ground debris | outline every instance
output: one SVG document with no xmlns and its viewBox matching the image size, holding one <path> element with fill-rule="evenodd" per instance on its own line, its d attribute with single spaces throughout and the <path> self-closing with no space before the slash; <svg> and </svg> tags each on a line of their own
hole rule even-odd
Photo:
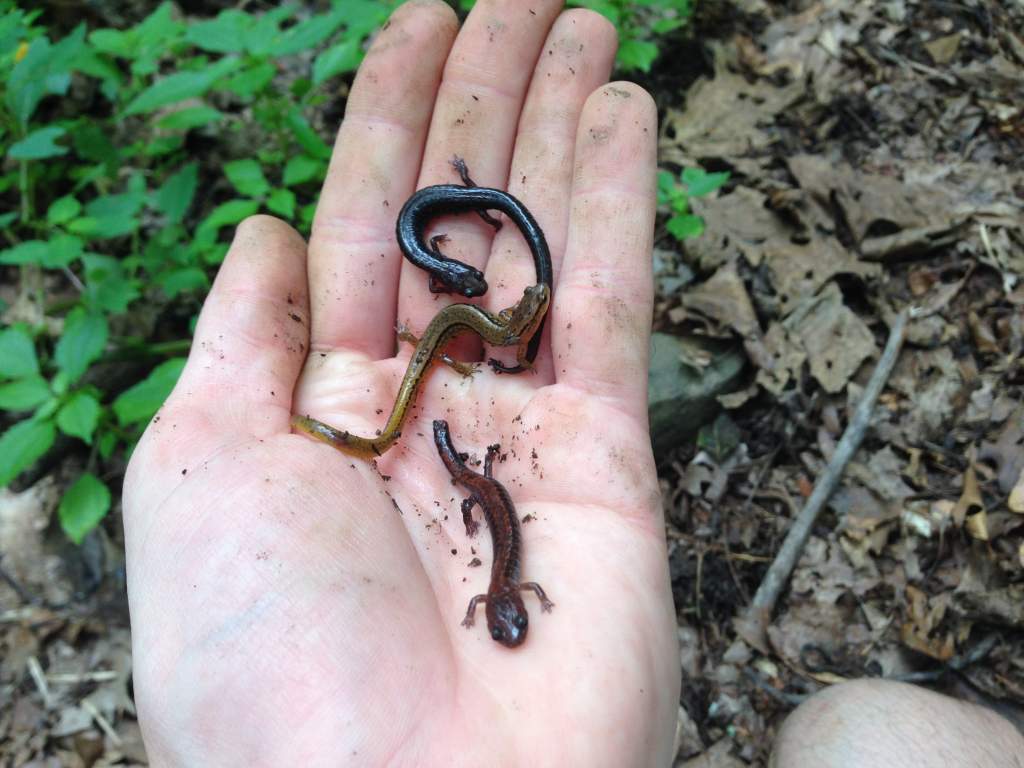
<svg viewBox="0 0 1024 768">
<path fill-rule="evenodd" d="M 684 445 L 662 467 L 674 591 L 681 624 L 697 628 L 702 678 L 686 682 L 708 702 L 732 702 L 714 716 L 692 714 L 706 751 L 685 765 L 740 759 L 740 764 L 766 765 L 771 738 L 787 711 L 821 685 L 868 675 L 913 680 L 999 710 L 1024 727 L 1024 629 L 1020 609 L 1024 574 L 1024 123 L 1024 29 L 1024 7 L 988 1 L 970 7 L 824 0 L 796 13 L 757 2 L 736 4 L 742 19 L 728 40 L 711 42 L 713 71 L 691 88 L 678 112 L 669 108 L 661 138 L 661 163 L 732 171 L 730 182 L 714 197 L 691 201 L 706 223 L 705 235 L 681 246 L 688 283 L 674 295 L 661 295 L 656 328 L 740 339 L 752 368 L 739 397 L 719 398 L 738 427 L 742 452 L 718 459 Z M 736 659 L 734 618 L 751 600 L 794 518 L 832 454 L 897 312 L 913 309 L 901 355 L 875 410 L 868 433 L 817 524 L 768 631 L 769 652 Z M 722 664 L 747 668 L 743 675 L 722 673 Z"/>
</svg>

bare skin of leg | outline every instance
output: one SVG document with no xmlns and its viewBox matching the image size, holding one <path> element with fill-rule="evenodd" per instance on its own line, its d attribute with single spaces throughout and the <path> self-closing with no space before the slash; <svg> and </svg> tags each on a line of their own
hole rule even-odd
<svg viewBox="0 0 1024 768">
<path fill-rule="evenodd" d="M 769 768 L 947 768 L 951 766 L 969 766 L 973 768 L 1024 768 L 1024 738 L 1009 721 L 988 709 L 962 702 L 910 684 L 879 680 L 858 680 L 831 687 L 813 696 L 796 709 L 785 722 L 777 740 Z"/>
</svg>

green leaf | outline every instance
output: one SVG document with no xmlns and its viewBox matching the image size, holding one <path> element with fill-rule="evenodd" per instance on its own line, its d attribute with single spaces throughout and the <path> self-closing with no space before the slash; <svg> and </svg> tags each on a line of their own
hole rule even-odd
<svg viewBox="0 0 1024 768">
<path fill-rule="evenodd" d="M 178 110 L 164 117 L 157 121 L 157 127 L 167 130 L 187 130 L 217 121 L 224 117 L 223 113 L 209 106 L 196 106 Z"/>
<path fill-rule="evenodd" d="M 121 393 L 113 403 L 113 409 L 121 425 L 125 426 L 148 420 L 155 414 L 173 389 L 185 365 L 185 358 L 173 358 L 156 367 L 145 379 Z"/>
<path fill-rule="evenodd" d="M 220 53 L 230 53 L 241 52 L 244 48 L 244 33 L 253 22 L 252 16 L 238 10 L 230 9 L 221 12 L 213 19 L 192 24 L 187 28 L 184 40 L 204 50 Z"/>
<path fill-rule="evenodd" d="M 11 248 L 0 251 L 0 264 L 22 265 L 31 264 L 41 265 L 47 255 L 49 247 L 47 242 L 39 240 L 30 240 L 21 243 Z"/>
<path fill-rule="evenodd" d="M 26 331 L 19 327 L 10 327 L 0 332 L 0 377 L 11 378 L 22 378 L 39 373 L 39 368 L 33 339 Z"/>
<path fill-rule="evenodd" d="M 82 239 L 66 234 L 58 234 L 48 242 L 37 240 L 26 241 L 12 248 L 0 251 L 0 264 L 14 264 L 18 265 L 33 264 L 46 268 L 55 269 L 67 266 L 81 254 L 83 247 Z"/>
<path fill-rule="evenodd" d="M 687 18 L 677 18 L 667 18 L 658 20 L 651 25 L 651 31 L 656 35 L 664 35 L 681 27 L 686 24 Z"/>
<path fill-rule="evenodd" d="M 299 146 L 311 157 L 326 160 L 330 158 L 331 149 L 312 128 L 298 107 L 292 107 L 286 117 L 286 123 L 291 130 Z"/>
<path fill-rule="evenodd" d="M 67 489 L 59 505 L 58 514 L 61 525 L 66 534 L 76 545 L 81 544 L 85 536 L 99 524 L 109 511 L 111 500 L 111 492 L 101 480 L 91 473 L 84 473 Z"/>
<path fill-rule="evenodd" d="M 158 60 L 183 33 L 185 26 L 172 18 L 175 11 L 172 3 L 166 1 L 134 28 L 123 31 L 108 29 L 96 30 L 90 34 L 89 39 L 93 46 L 103 52 L 126 59 L 134 59 L 132 69 L 134 74 L 139 75 L 152 73 Z"/>
<path fill-rule="evenodd" d="M 620 25 L 622 15 L 617 5 L 609 0 L 570 0 L 567 5 L 588 8 L 599 13 L 607 18 L 618 28 Z"/>
<path fill-rule="evenodd" d="M 688 196 L 699 197 L 706 195 L 724 185 L 729 178 L 729 172 L 707 173 L 701 168 L 687 167 L 682 171 L 682 181 L 686 184 Z"/>
<path fill-rule="evenodd" d="M 89 120 L 84 120 L 77 123 L 72 129 L 72 143 L 77 154 L 86 160 L 99 163 L 113 163 L 118 159 L 119 155 L 110 138 L 96 122 Z"/>
<path fill-rule="evenodd" d="M 225 202 L 218 206 L 201 222 L 196 231 L 196 237 L 201 242 L 210 243 L 215 241 L 219 227 L 236 224 L 257 211 L 260 205 L 259 200 L 235 199 Z"/>
<path fill-rule="evenodd" d="M 392 0 L 346 0 L 336 3 L 336 10 L 340 15 L 343 22 L 348 27 L 346 36 L 357 39 L 361 39 L 385 21 L 391 11 L 399 3 Z"/>
<path fill-rule="evenodd" d="M 248 158 L 225 163 L 224 170 L 229 180 L 240 194 L 252 197 L 261 197 L 269 191 L 270 187 L 262 171 L 260 164 L 255 159 Z"/>
<path fill-rule="evenodd" d="M 84 247 L 82 239 L 70 234 L 59 234 L 51 238 L 47 255 L 42 264 L 43 267 L 53 269 L 65 267 L 69 265 L 82 254 Z"/>
<path fill-rule="evenodd" d="M 11 145 L 7 153 L 12 159 L 27 160 L 43 159 L 63 155 L 69 151 L 67 147 L 56 144 L 54 140 L 66 134 L 65 128 L 53 126 L 36 130 L 22 140 Z"/>
<path fill-rule="evenodd" d="M 354 71 L 362 60 L 363 55 L 360 45 L 360 40 L 355 37 L 346 37 L 339 43 L 319 54 L 313 62 L 313 84 L 318 85 L 333 76 Z"/>
<path fill-rule="evenodd" d="M 121 260 L 100 254 L 87 253 L 82 255 L 82 261 L 85 267 L 85 283 L 86 289 L 83 295 L 84 302 L 90 308 L 109 313 L 121 313 L 127 310 L 129 304 L 141 295 L 141 281 L 135 278 L 126 277 L 124 264 Z"/>
<path fill-rule="evenodd" d="M 51 44 L 45 36 L 36 38 L 30 45 L 27 53 L 14 67 L 7 79 L 6 103 L 21 127 L 25 129 L 40 100 L 47 94 L 63 95 L 70 84 L 70 75 L 73 62 L 85 46 L 85 25 L 81 24 L 67 37 L 55 44 Z"/>
<path fill-rule="evenodd" d="M 68 377 L 70 383 L 77 381 L 85 372 L 90 364 L 102 354 L 108 337 L 108 327 L 106 318 L 102 315 L 88 312 L 84 307 L 77 307 L 70 312 L 65 320 L 63 332 L 55 348 L 54 359 L 58 366 Z"/>
<path fill-rule="evenodd" d="M 80 438 L 88 444 L 92 443 L 92 436 L 95 430 L 101 410 L 98 400 L 91 394 L 84 392 L 75 392 L 57 413 L 56 422 L 61 431 L 68 435 Z"/>
<path fill-rule="evenodd" d="M 681 240 L 700 236 L 704 230 L 704 222 L 700 217 L 689 214 L 672 216 L 666 223 L 666 229 L 676 238 Z"/>
<path fill-rule="evenodd" d="M 95 220 L 86 234 L 100 239 L 111 238 L 126 235 L 136 230 L 139 225 L 138 216 L 145 201 L 145 189 L 129 189 L 126 193 L 100 196 L 86 204 L 85 209 L 86 217 Z"/>
<path fill-rule="evenodd" d="M 81 203 L 73 196 L 69 195 L 56 199 L 49 207 L 47 213 L 47 221 L 52 225 L 57 225 L 66 223 L 78 215 L 82 208 Z"/>
<path fill-rule="evenodd" d="M 92 31 L 89 35 L 89 41 L 98 51 L 123 58 L 130 58 L 133 54 L 133 36 L 131 32 L 112 29 L 100 29 Z"/>
<path fill-rule="evenodd" d="M 168 271 L 156 277 L 156 281 L 162 288 L 169 298 L 175 298 L 180 292 L 205 289 L 209 287 L 209 281 L 204 271 L 197 267 L 184 267 Z"/>
<path fill-rule="evenodd" d="M 661 205 L 669 204 L 673 194 L 677 192 L 678 186 L 674 176 L 671 172 L 664 170 L 658 170 L 656 175 L 657 181 L 657 201 Z"/>
<path fill-rule="evenodd" d="M 98 438 L 97 443 L 98 450 L 101 458 L 105 460 L 109 459 L 117 445 L 118 439 L 118 435 L 116 431 L 112 430 L 102 430 Z"/>
<path fill-rule="evenodd" d="M 292 156 L 287 162 L 283 174 L 283 182 L 285 186 L 292 186 L 322 177 L 327 167 L 323 161 L 303 155 Z"/>
<path fill-rule="evenodd" d="M 280 34 L 270 50 L 270 54 L 276 57 L 288 56 L 311 49 L 328 39 L 343 23 L 343 13 L 336 9 L 331 13 L 313 16 L 297 24 Z"/>
<path fill-rule="evenodd" d="M 294 216 L 296 203 L 295 195 L 289 190 L 285 189 L 275 189 L 268 197 L 266 201 L 266 205 L 269 210 L 289 220 Z"/>
<path fill-rule="evenodd" d="M 221 85 L 223 89 L 243 97 L 251 97 L 262 91 L 273 79 L 277 71 L 272 63 L 264 61 L 256 64 L 244 70 L 224 81 Z"/>
<path fill-rule="evenodd" d="M 166 179 L 163 185 L 156 192 L 155 200 L 157 209 L 166 215 L 170 222 L 176 223 L 181 221 L 191 204 L 196 190 L 198 178 L 198 163 L 194 161 L 187 164 Z"/>
<path fill-rule="evenodd" d="M 25 411 L 34 408 L 47 400 L 51 395 L 49 386 L 45 379 L 37 375 L 32 375 L 0 386 L 0 409 L 11 411 Z"/>
<path fill-rule="evenodd" d="M 25 469 L 29 467 L 48 451 L 55 439 L 56 430 L 52 421 L 44 420 L 26 419 L 14 425 L 0 436 L 0 456 L 4 457 L 0 465 L 0 487 L 5 487 Z"/>
<path fill-rule="evenodd" d="M 617 56 L 617 62 L 620 68 L 626 71 L 637 70 L 649 72 L 651 65 L 659 53 L 659 49 L 654 43 L 632 39 L 627 39 L 620 45 Z"/>
<path fill-rule="evenodd" d="M 264 58 L 270 55 L 277 40 L 281 35 L 280 23 L 294 14 L 296 8 L 287 4 L 281 4 L 275 9 L 256 17 L 254 24 L 247 29 L 244 34 L 245 49 L 253 56 L 259 58 Z"/>
<path fill-rule="evenodd" d="M 165 105 L 201 96 L 221 77 L 237 67 L 240 60 L 236 58 L 225 58 L 202 70 L 179 72 L 160 79 L 137 96 L 126 108 L 124 114 L 126 116 L 148 112 Z"/>
<path fill-rule="evenodd" d="M 697 446 L 706 451 L 718 462 L 724 461 L 735 449 L 741 441 L 742 435 L 739 428 L 729 415 L 723 412 L 718 415 L 712 424 L 703 426 L 699 431 L 697 439 Z"/>
<path fill-rule="evenodd" d="M 149 157 L 158 157 L 170 154 L 181 148 L 184 144 L 184 136 L 180 134 L 174 134 L 155 137 L 145 144 L 143 152 L 144 156 Z"/>
</svg>

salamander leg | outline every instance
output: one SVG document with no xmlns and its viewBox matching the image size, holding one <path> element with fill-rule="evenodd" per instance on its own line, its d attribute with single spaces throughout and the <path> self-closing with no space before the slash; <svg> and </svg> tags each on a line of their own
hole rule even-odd
<svg viewBox="0 0 1024 768">
<path fill-rule="evenodd" d="M 449 241 L 447 234 L 441 233 L 430 238 L 429 243 L 429 250 L 437 257 L 443 260 L 447 259 L 440 249 L 439 244 Z M 433 293 L 450 293 L 452 289 L 435 275 L 431 274 L 429 277 L 428 286 L 429 290 Z"/>
<path fill-rule="evenodd" d="M 451 164 L 459 174 L 464 186 L 471 187 L 476 187 L 478 186 L 469 175 L 468 168 L 464 160 L 458 156 L 453 156 Z M 485 210 L 476 211 L 483 220 L 489 224 L 497 230 L 501 230 L 502 222 L 490 214 Z"/>
<path fill-rule="evenodd" d="M 494 459 L 500 452 L 500 444 L 494 444 L 489 446 L 488 446 L 484 464 L 484 476 L 487 478 L 493 478 L 493 463 Z"/>
<path fill-rule="evenodd" d="M 473 626 L 475 621 L 475 615 L 476 609 L 479 603 L 486 602 L 487 598 L 487 594 L 478 594 L 471 599 L 465 617 L 461 623 L 461 625 L 468 628 Z"/>
<path fill-rule="evenodd" d="M 548 598 L 546 594 L 537 582 L 527 582 L 520 584 L 520 590 L 524 591 L 529 590 L 534 592 L 540 600 L 542 611 L 547 612 L 551 611 L 555 604 L 550 600 Z"/>
<path fill-rule="evenodd" d="M 467 536 L 471 538 L 475 536 L 479 529 L 479 523 L 472 519 L 472 510 L 475 504 L 475 500 L 471 497 L 463 500 L 461 506 L 462 514 Z"/>
<path fill-rule="evenodd" d="M 440 353 L 437 358 L 460 374 L 465 377 L 472 377 L 478 370 L 479 364 L 459 361 L 452 358 L 446 353 Z M 398 340 L 410 343 L 415 347 L 419 344 L 419 338 L 414 334 L 410 330 L 405 324 L 400 323 L 396 327 L 396 331 Z"/>
</svg>

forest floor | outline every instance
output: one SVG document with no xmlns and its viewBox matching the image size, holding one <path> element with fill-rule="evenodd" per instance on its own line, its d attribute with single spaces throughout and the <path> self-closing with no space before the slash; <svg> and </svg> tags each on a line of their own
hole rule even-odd
<svg viewBox="0 0 1024 768">
<path fill-rule="evenodd" d="M 714 197 L 691 200 L 707 231 L 682 246 L 660 231 L 655 254 L 659 292 L 654 327 L 666 332 L 734 340 L 749 360 L 741 389 L 719 398 L 721 414 L 700 441 L 663 455 L 660 470 L 684 674 L 676 765 L 710 768 L 765 765 L 773 737 L 786 714 L 810 694 L 842 680 L 869 677 L 909 680 L 996 709 L 1024 732 L 1024 34 L 1024 3 L 994 0 L 777 3 L 703 0 L 692 24 L 665 50 L 645 84 L 661 105 L 661 166 L 730 170 L 730 180 Z M 13 693 L 13 706 L 0 706 L 0 765 L 75 766 L 140 765 L 146 762 L 132 701 L 130 644 L 120 523 L 117 514 L 79 549 L 66 542 L 49 517 L 64 480 L 57 474 L 0 503 L 0 690 Z M 833 455 L 899 313 L 912 312 L 901 354 L 886 382 L 864 441 L 814 527 L 764 637 L 742 639 L 736 621 L 754 596 L 788 529 Z M 33 685 L 14 685 L 28 668 Z"/>
</svg>

